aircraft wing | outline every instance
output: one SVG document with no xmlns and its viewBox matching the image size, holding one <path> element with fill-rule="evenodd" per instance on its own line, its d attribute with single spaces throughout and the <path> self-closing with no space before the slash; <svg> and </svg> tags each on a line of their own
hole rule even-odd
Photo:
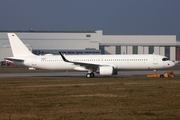
<svg viewBox="0 0 180 120">
<path fill-rule="evenodd" d="M 100 66 L 104 66 L 106 65 L 94 64 L 90 63 L 76 62 L 67 60 L 64 56 L 64 54 L 63 56 L 61 52 L 59 52 L 59 53 L 64 61 L 66 62 L 73 63 L 73 64 L 85 67 L 87 69 L 95 70 Z"/>
</svg>

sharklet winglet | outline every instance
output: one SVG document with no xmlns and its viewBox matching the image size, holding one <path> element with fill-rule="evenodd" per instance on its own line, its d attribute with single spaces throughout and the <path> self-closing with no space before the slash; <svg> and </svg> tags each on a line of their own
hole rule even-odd
<svg viewBox="0 0 180 120">
<path fill-rule="evenodd" d="M 59 53 L 64 61 L 66 62 L 70 62 L 69 59 L 68 61 L 60 51 Z"/>
</svg>

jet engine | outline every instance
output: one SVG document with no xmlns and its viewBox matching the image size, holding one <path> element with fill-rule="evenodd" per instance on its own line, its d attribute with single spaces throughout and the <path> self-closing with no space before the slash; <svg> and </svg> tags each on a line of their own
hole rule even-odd
<svg viewBox="0 0 180 120">
<path fill-rule="evenodd" d="M 112 66 L 100 66 L 97 72 L 98 73 L 101 75 L 117 75 L 117 69 L 116 69 Z"/>
</svg>

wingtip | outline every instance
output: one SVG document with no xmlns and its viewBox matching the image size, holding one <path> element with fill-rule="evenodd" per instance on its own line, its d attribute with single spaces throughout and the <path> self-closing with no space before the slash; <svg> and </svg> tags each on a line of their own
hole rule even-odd
<svg viewBox="0 0 180 120">
<path fill-rule="evenodd" d="M 60 51 L 59 53 L 64 61 L 66 62 L 70 62 L 69 59 L 68 61 Z"/>
<path fill-rule="evenodd" d="M 63 53 L 59 52 L 60 55 L 63 55 L 61 54 Z"/>
</svg>

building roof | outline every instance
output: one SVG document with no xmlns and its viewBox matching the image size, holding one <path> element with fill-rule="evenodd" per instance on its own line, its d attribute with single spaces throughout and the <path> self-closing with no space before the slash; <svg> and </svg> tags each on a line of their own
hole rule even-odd
<svg viewBox="0 0 180 120">
<path fill-rule="evenodd" d="M 25 31 L 21 30 L 0 30 L 0 32 L 7 32 L 5 33 L 9 32 L 13 32 L 18 33 L 18 32 L 25 33 L 96 33 L 96 31 L 43 31 L 29 30 L 23 30 Z"/>
</svg>

